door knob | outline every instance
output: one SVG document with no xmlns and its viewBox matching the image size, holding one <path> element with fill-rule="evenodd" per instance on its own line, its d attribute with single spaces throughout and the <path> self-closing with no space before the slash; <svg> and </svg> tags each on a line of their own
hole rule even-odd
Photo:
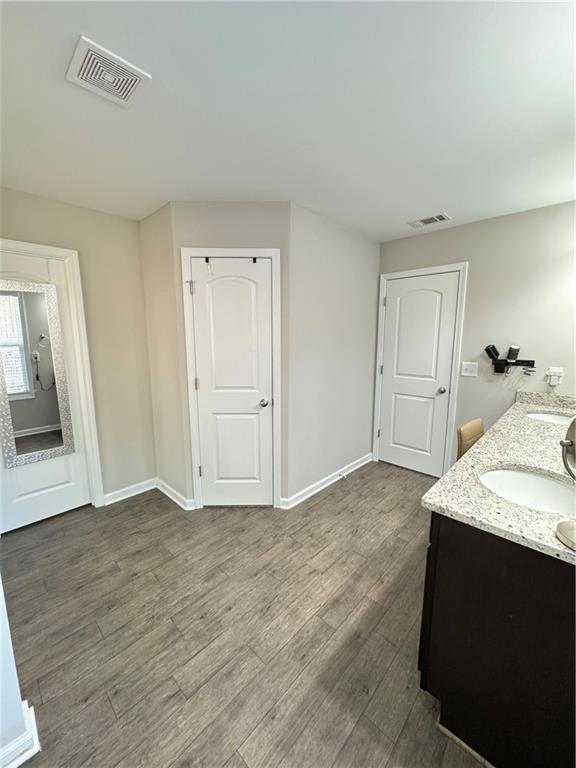
<svg viewBox="0 0 576 768">
<path fill-rule="evenodd" d="M 268 406 L 269 402 L 267 399 L 263 398 L 259 401 L 259 405 L 264 408 Z"/>
<path fill-rule="evenodd" d="M 443 394 L 447 392 L 446 387 L 442 386 L 438 388 L 438 394 Z"/>
</svg>

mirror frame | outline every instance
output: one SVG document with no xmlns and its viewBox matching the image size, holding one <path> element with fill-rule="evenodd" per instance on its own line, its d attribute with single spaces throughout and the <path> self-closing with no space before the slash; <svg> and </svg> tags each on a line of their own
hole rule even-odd
<svg viewBox="0 0 576 768">
<path fill-rule="evenodd" d="M 61 446 L 23 454 L 17 453 L 9 400 L 6 385 L 3 367 L 0 363 L 0 436 L 5 468 L 11 468 L 47 460 L 74 453 L 74 439 L 62 342 L 62 337 L 58 307 L 57 290 L 54 284 L 29 281 L 0 279 L 0 290 L 24 293 L 41 293 L 45 296 L 54 372 L 63 442 Z"/>
</svg>

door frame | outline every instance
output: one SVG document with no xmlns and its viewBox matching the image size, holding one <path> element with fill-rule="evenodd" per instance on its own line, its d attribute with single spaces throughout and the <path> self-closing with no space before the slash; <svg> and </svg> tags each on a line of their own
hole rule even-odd
<svg viewBox="0 0 576 768">
<path fill-rule="evenodd" d="M 375 372 L 373 438 L 373 455 L 375 460 L 379 461 L 379 441 L 378 432 L 380 428 L 384 331 L 386 319 L 386 307 L 385 302 L 387 281 L 394 279 L 433 275 L 445 273 L 458 273 L 458 286 L 456 318 L 449 390 L 449 402 L 446 431 L 444 442 L 443 473 L 447 471 L 454 462 L 456 455 L 456 417 L 459 383 L 459 370 L 463 333 L 468 271 L 468 261 L 449 264 L 381 274 L 379 280 L 376 365 Z"/>
<path fill-rule="evenodd" d="M 280 248 L 210 248 L 184 247 L 180 249 L 181 256 L 187 378 L 189 422 L 191 445 L 194 509 L 203 508 L 202 487 L 199 469 L 202 463 L 199 429 L 199 398 L 194 383 L 197 376 L 192 295 L 192 277 L 191 258 L 250 258 L 269 259 L 271 264 L 272 340 L 272 395 L 273 419 L 273 507 L 281 507 L 281 439 L 282 417 L 281 382 L 281 273 Z"/>
<path fill-rule="evenodd" d="M 73 362 L 78 377 L 80 409 L 85 435 L 85 444 L 90 500 L 94 507 L 104 506 L 104 495 L 92 380 L 79 261 L 78 251 L 51 246 L 0 238 L 0 252 L 5 251 L 18 255 L 62 261 L 65 267 L 68 298 L 72 323 L 72 334 L 69 341 L 73 350 Z M 5 274 L 15 279 L 31 280 L 28 274 L 11 271 Z"/>
</svg>

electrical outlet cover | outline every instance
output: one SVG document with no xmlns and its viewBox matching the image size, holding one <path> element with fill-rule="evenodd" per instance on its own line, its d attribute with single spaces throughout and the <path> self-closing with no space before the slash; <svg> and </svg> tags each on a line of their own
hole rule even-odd
<svg viewBox="0 0 576 768">
<path fill-rule="evenodd" d="M 461 375 L 464 377 L 478 377 L 478 362 L 462 362 L 461 367 Z"/>
</svg>

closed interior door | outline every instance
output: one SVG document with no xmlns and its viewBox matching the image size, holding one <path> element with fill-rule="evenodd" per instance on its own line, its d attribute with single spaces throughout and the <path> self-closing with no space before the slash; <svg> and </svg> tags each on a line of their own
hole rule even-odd
<svg viewBox="0 0 576 768">
<path fill-rule="evenodd" d="M 457 271 L 386 280 L 386 301 L 384 331 L 379 459 L 437 477 L 442 474 L 446 439 L 452 365 L 455 334 L 459 276 Z"/>
<path fill-rule="evenodd" d="M 2 506 L 0 518 L 0 531 L 5 532 L 89 503 L 91 499 L 79 383 L 79 364 L 75 357 L 74 328 L 71 311 L 72 294 L 64 261 L 30 253 L 22 254 L 5 247 L 1 251 L 2 270 L 0 274 L 0 366 L 0 408 L 2 419 L 2 456 L 0 473 Z"/>
<path fill-rule="evenodd" d="M 268 505 L 273 503 L 272 331 L 271 260 L 266 258 L 192 258 L 193 307 L 200 436 L 202 497 L 205 505 Z"/>
</svg>

